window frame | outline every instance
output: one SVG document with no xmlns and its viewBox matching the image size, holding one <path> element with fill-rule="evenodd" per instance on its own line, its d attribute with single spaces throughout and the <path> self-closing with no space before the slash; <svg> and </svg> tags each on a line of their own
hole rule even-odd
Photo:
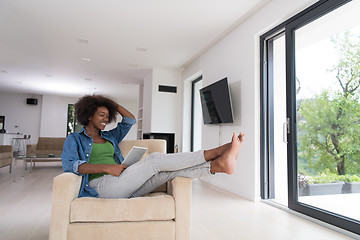
<svg viewBox="0 0 360 240">
<path fill-rule="evenodd" d="M 194 113 L 195 109 L 194 105 L 195 91 L 195 84 L 203 79 L 201 74 L 199 77 L 192 81 L 191 88 L 191 127 L 190 144 L 190 151 L 193 152 L 194 150 L 194 118 L 195 114 Z"/>
</svg>

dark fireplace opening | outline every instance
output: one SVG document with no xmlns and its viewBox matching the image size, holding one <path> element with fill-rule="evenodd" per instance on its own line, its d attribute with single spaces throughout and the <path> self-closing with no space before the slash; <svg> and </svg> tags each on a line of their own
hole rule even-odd
<svg viewBox="0 0 360 240">
<path fill-rule="evenodd" d="M 163 139 L 167 141 L 167 153 L 174 153 L 175 151 L 175 134 L 173 133 L 144 133 L 143 135 L 143 139 Z"/>
</svg>

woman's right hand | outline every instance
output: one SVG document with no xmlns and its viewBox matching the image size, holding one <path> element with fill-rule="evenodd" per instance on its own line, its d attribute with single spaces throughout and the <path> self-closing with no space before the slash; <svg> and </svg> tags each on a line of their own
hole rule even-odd
<svg viewBox="0 0 360 240">
<path fill-rule="evenodd" d="M 110 164 L 106 167 L 105 172 L 113 176 L 119 176 L 127 167 L 126 165 L 122 164 Z"/>
</svg>

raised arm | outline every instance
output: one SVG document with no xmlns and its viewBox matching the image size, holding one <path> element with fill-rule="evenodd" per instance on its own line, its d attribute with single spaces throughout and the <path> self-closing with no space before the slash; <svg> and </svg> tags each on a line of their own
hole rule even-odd
<svg viewBox="0 0 360 240">
<path fill-rule="evenodd" d="M 124 117 L 129 117 L 135 119 L 135 116 L 130 112 L 122 106 L 118 104 L 117 105 L 117 110 L 123 118 Z"/>
<path fill-rule="evenodd" d="M 129 117 L 135 119 L 135 116 L 125 108 L 119 104 L 114 101 L 110 99 L 109 99 L 116 108 L 119 113 L 122 117 Z"/>
<path fill-rule="evenodd" d="M 132 113 L 122 106 L 113 100 L 107 97 L 100 95 L 95 95 L 91 97 L 93 97 L 99 100 L 99 101 L 104 103 L 104 106 L 108 107 L 110 111 L 112 108 L 113 110 L 118 112 L 122 117 L 127 117 L 135 119 L 135 117 Z"/>
</svg>

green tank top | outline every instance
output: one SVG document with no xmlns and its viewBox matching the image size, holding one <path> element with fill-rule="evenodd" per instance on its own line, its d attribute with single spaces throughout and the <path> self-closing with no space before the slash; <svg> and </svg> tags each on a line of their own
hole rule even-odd
<svg viewBox="0 0 360 240">
<path fill-rule="evenodd" d="M 114 154 L 115 150 L 112 144 L 108 141 L 106 141 L 106 143 L 101 144 L 95 143 L 93 144 L 89 160 L 89 164 L 117 164 L 114 158 Z M 107 174 L 108 173 L 99 173 L 95 174 L 89 174 L 89 181 L 103 176 Z"/>
</svg>

